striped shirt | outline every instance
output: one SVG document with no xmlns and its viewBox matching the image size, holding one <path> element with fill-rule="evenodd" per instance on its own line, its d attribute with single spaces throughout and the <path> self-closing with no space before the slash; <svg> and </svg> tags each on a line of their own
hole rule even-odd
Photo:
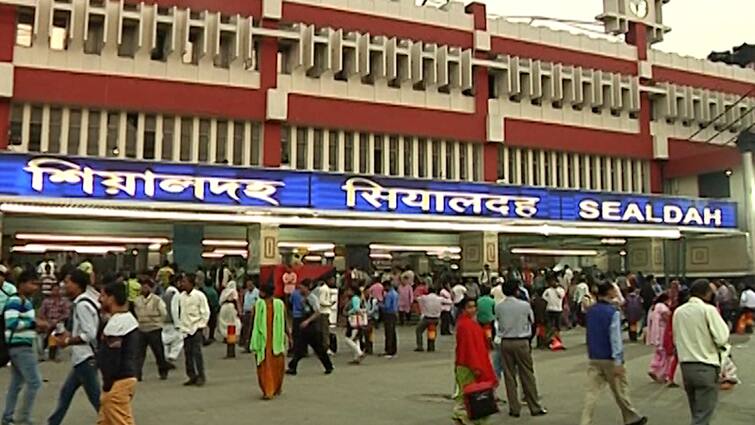
<svg viewBox="0 0 755 425">
<path fill-rule="evenodd" d="M 33 346 L 36 335 L 35 311 L 32 303 L 29 299 L 22 300 L 19 296 L 15 295 L 8 299 L 4 310 L 5 328 L 5 337 L 6 341 L 9 346 Z"/>
</svg>

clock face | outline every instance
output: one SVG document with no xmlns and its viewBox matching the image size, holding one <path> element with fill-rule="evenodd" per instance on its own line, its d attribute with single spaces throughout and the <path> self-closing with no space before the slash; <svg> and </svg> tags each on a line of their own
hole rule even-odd
<svg viewBox="0 0 755 425">
<path fill-rule="evenodd" d="M 638 17 L 638 18 L 643 19 L 647 17 L 649 10 L 649 6 L 647 0 L 628 0 L 628 7 L 631 13 Z"/>
</svg>

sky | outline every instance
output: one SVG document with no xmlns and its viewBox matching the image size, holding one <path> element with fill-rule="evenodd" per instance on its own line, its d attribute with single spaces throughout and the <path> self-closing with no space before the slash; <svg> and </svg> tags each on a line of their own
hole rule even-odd
<svg viewBox="0 0 755 425">
<path fill-rule="evenodd" d="M 664 41 L 653 46 L 657 49 L 697 57 L 705 57 L 712 51 L 728 50 L 745 42 L 755 44 L 755 25 L 753 21 L 755 14 L 755 0 L 671 0 L 663 8 L 664 24 L 672 28 L 671 32 L 665 35 Z M 478 0 L 487 4 L 488 13 L 503 16 L 541 16 L 574 19 L 582 21 L 591 21 L 602 12 L 602 0 Z"/>
</svg>

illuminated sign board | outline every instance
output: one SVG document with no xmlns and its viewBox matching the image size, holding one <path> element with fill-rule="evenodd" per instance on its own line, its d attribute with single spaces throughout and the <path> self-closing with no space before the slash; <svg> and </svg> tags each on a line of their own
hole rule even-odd
<svg viewBox="0 0 755 425">
<path fill-rule="evenodd" d="M 575 222 L 623 223 L 712 228 L 736 228 L 736 204 L 728 201 L 565 190 L 466 182 L 401 179 L 270 169 L 131 161 L 13 154 L 0 154 L 0 195 L 8 196 L 129 201 L 179 202 L 273 208 L 308 208 L 316 210 L 374 212 L 421 215 L 551 220 Z"/>
</svg>

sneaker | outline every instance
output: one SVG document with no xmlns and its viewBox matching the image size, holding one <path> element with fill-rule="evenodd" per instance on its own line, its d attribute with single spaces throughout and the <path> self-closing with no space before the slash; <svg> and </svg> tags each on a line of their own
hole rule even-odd
<svg viewBox="0 0 755 425">
<path fill-rule="evenodd" d="M 197 378 L 194 385 L 200 387 L 204 386 L 206 382 L 207 381 L 203 378 Z"/>
<path fill-rule="evenodd" d="M 196 384 L 197 380 L 196 378 L 193 378 L 183 383 L 183 386 L 191 386 Z"/>
<path fill-rule="evenodd" d="M 547 414 L 549 412 L 544 408 L 543 407 L 540 411 L 534 412 L 530 415 L 533 416 L 543 416 Z"/>
<path fill-rule="evenodd" d="M 331 369 L 326 369 L 324 372 L 325 375 L 331 375 L 334 370 L 334 368 L 329 368 Z"/>
<path fill-rule="evenodd" d="M 643 416 L 638 420 L 629 424 L 630 425 L 643 425 L 647 424 L 648 420 L 648 418 Z"/>
<path fill-rule="evenodd" d="M 384 354 L 383 357 L 387 359 L 391 359 L 395 356 L 388 354 Z"/>
<path fill-rule="evenodd" d="M 419 348 L 415 348 L 414 351 L 417 352 L 423 352 L 425 351 L 424 348 L 418 347 Z"/>
</svg>

